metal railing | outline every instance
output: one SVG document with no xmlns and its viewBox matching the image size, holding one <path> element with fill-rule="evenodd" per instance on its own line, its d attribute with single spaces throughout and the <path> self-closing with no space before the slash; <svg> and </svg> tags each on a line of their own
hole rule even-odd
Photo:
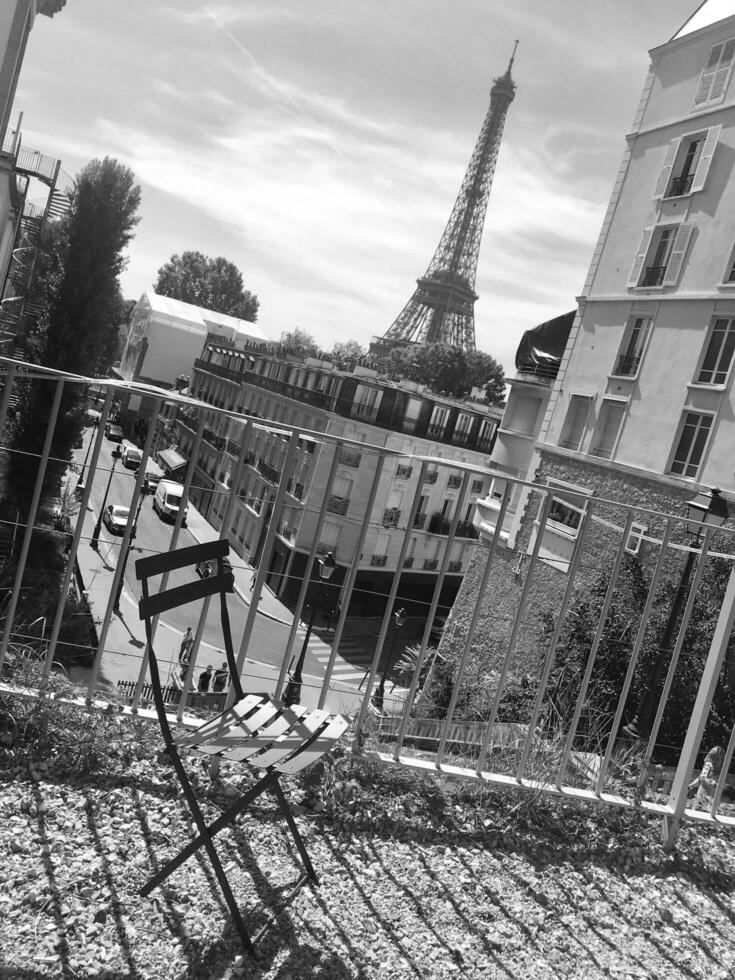
<svg viewBox="0 0 735 980">
<path fill-rule="evenodd" d="M 238 415 L 244 432 L 219 528 L 213 527 L 191 506 L 184 528 L 185 505 L 193 490 L 205 414 L 201 411 L 182 484 L 183 504 L 170 533 L 169 548 L 190 542 L 189 534 L 229 537 L 238 596 L 232 598 L 238 665 L 251 688 L 281 693 L 300 633 L 310 576 L 303 574 L 319 553 L 334 552 L 339 569 L 340 613 L 322 657 L 305 671 L 304 689 L 315 704 L 347 705 L 360 735 L 355 744 L 380 761 L 534 793 L 542 792 L 646 811 L 661 817 L 666 844 L 671 844 L 682 819 L 735 826 L 730 769 L 735 749 L 735 725 L 729 693 L 735 662 L 728 648 L 735 620 L 734 531 L 701 526 L 697 536 L 687 536 L 685 518 L 564 489 L 564 499 L 579 502 L 583 520 L 562 540 L 549 516 L 560 489 L 516 480 L 493 469 L 420 456 L 411 457 L 417 475 L 405 527 L 392 538 L 390 560 L 373 552 L 375 535 L 383 532 L 378 490 L 392 476 L 395 451 L 361 446 L 366 490 L 337 543 L 322 531 L 341 453 L 355 451 L 348 439 Z M 167 403 L 199 410 L 195 399 L 146 386 L 93 380 L 105 394 L 97 427 L 87 427 L 72 460 L 56 454 L 56 425 L 68 396 L 81 404 L 92 379 L 66 376 L 0 358 L 0 432 L 7 432 L 8 410 L 18 385 L 43 387 L 48 421 L 37 446 L 5 444 L 1 458 L 8 486 L 17 460 L 33 473 L 22 500 L 6 496 L 0 507 L 0 549 L 4 550 L 6 597 L 0 607 L 0 711 L 12 696 L 44 697 L 54 662 L 63 656 L 84 664 L 86 702 L 92 711 L 106 695 L 103 679 L 134 684 L 127 712 L 142 712 L 147 674 L 145 647 L 137 642 L 132 548 L 150 551 L 143 524 L 134 535 L 156 425 L 150 424 L 137 473 L 114 465 L 104 431 L 113 404 L 128 394 L 146 395 L 155 421 Z M 472 479 L 499 477 L 506 487 L 496 525 L 504 528 L 511 496 L 525 494 L 524 520 L 513 542 L 491 532 L 465 558 L 473 582 L 456 598 L 436 651 L 431 642 L 432 623 L 446 612 L 447 573 L 457 569 L 451 554 Z M 456 511 L 433 557 L 409 553 L 427 466 L 463 471 Z M 246 454 L 269 435 L 269 426 L 292 431 L 277 484 L 262 501 L 261 519 L 243 535 L 237 492 Z M 363 689 L 339 683 L 335 664 L 350 655 L 342 641 L 348 616 L 377 594 L 385 609 Z M 288 481 L 293 480 L 300 437 L 337 450 L 314 456 L 320 494 L 305 492 L 300 533 L 309 537 L 284 558 Z M 404 608 L 416 650 L 411 669 L 386 696 L 379 726 L 372 701 L 396 604 Z M 266 583 L 285 596 L 277 664 L 261 661 L 254 631 Z M 97 529 L 108 488 L 132 514 L 120 535 Z M 12 665 L 35 643 L 42 661 L 38 687 L 25 687 Z M 56 600 L 37 590 L 38 570 L 48 573 L 54 554 Z M 206 610 L 196 627 L 190 674 L 207 633 Z M 635 558 L 626 553 L 633 523 L 645 528 Z M 170 646 L 177 625 L 162 621 L 161 642 Z M 172 709 L 184 724 L 188 689 Z M 41 639 L 31 625 L 39 616 L 47 618 Z M 168 654 L 171 671 L 178 664 L 175 644 Z M 418 740 L 422 752 L 407 751 Z"/>
</svg>

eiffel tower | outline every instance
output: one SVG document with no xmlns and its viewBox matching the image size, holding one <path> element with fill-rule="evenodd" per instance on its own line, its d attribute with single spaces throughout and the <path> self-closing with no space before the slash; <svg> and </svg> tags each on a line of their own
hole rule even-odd
<svg viewBox="0 0 735 980">
<path fill-rule="evenodd" d="M 515 84 L 510 75 L 518 44 L 517 40 L 505 75 L 494 80 L 490 94 L 490 104 L 452 212 L 435 253 L 424 276 L 417 280 L 417 289 L 384 336 L 374 338 L 369 351 L 377 355 L 411 344 L 447 344 L 469 350 L 475 350 L 474 312 L 476 272 L 484 220 L 507 110 L 515 95 Z"/>
</svg>

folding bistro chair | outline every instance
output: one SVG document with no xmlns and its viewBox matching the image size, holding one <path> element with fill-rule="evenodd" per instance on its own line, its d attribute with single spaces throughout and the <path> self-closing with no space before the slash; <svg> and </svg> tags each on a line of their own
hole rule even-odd
<svg viewBox="0 0 735 980">
<path fill-rule="evenodd" d="M 294 775 L 329 751 L 349 727 L 349 718 L 299 704 L 289 706 L 265 694 L 244 694 L 235 665 L 226 596 L 234 591 L 234 578 L 228 561 L 229 543 L 221 539 L 136 560 L 136 574 L 142 585 L 139 613 L 145 624 L 150 673 L 156 709 L 165 744 L 198 830 L 198 835 L 146 883 L 139 894 L 146 896 L 200 848 L 205 848 L 242 943 L 248 952 L 253 952 L 253 943 L 244 923 L 213 842 L 213 837 L 230 823 L 266 790 L 272 790 L 293 837 L 305 869 L 294 889 L 294 894 L 307 880 L 316 884 L 317 877 L 279 781 L 282 776 Z M 236 698 L 232 706 L 192 731 L 178 737 L 172 734 L 162 695 L 159 668 L 152 642 L 152 619 L 170 609 L 217 593 L 220 597 L 221 623 L 231 682 Z M 212 823 L 207 824 L 178 752 L 183 748 L 193 750 L 213 760 L 220 759 L 245 764 L 262 773 L 261 778 Z M 148 580 L 163 573 L 189 567 L 192 572 L 193 581 L 151 594 Z M 194 578 L 195 564 L 204 560 L 216 562 L 216 572 L 205 578 Z"/>
</svg>

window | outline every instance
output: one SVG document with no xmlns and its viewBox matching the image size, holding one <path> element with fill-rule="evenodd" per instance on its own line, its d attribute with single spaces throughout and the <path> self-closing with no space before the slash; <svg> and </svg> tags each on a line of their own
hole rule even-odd
<svg viewBox="0 0 735 980">
<path fill-rule="evenodd" d="M 735 248 L 734 248 L 727 267 L 723 281 L 726 284 L 730 284 L 735 285 Z"/>
<path fill-rule="evenodd" d="M 548 515 L 548 522 L 559 525 L 576 536 L 580 528 L 585 511 L 584 509 L 558 497 L 554 497 L 551 502 Z"/>
<path fill-rule="evenodd" d="M 722 127 L 719 125 L 697 133 L 676 138 L 669 143 L 659 175 L 654 193 L 654 198 L 671 198 L 701 191 L 705 184 Z"/>
<path fill-rule="evenodd" d="M 466 443 L 469 438 L 473 417 L 462 412 L 458 417 L 455 425 L 453 438 L 456 443 Z"/>
<path fill-rule="evenodd" d="M 611 459 L 616 447 L 627 403 L 623 401 L 604 399 L 602 403 L 597 426 L 595 432 L 591 449 L 591 453 L 602 458 Z"/>
<path fill-rule="evenodd" d="M 449 414 L 448 409 L 435 406 L 433 410 L 428 429 L 428 435 L 443 435 L 445 430 Z"/>
<path fill-rule="evenodd" d="M 645 317 L 632 317 L 628 324 L 616 365 L 613 372 L 617 376 L 631 377 L 637 374 L 651 327 L 651 318 Z"/>
<path fill-rule="evenodd" d="M 735 319 L 716 318 L 712 326 L 704 357 L 696 379 L 698 384 L 721 385 L 726 383 L 735 350 Z"/>
<path fill-rule="evenodd" d="M 571 395 L 569 405 L 560 443 L 562 447 L 578 451 L 582 441 L 592 401 L 591 396 Z"/>
<path fill-rule="evenodd" d="M 678 441 L 670 467 L 670 472 L 688 477 L 695 477 L 701 464 L 714 416 L 698 412 L 684 411 Z"/>
<path fill-rule="evenodd" d="M 686 223 L 671 225 L 662 225 L 646 228 L 632 266 L 628 283 L 628 287 L 647 287 L 672 286 L 678 283 L 684 259 L 693 231 L 693 225 Z"/>
<path fill-rule="evenodd" d="M 331 550 L 336 557 L 341 531 L 341 527 L 338 523 L 325 519 L 319 531 L 319 543 L 317 549 L 318 553 L 323 554 Z"/>
<path fill-rule="evenodd" d="M 547 519 L 542 529 L 540 522 L 546 501 L 542 498 L 528 546 L 528 554 L 532 553 L 535 546 L 537 534 L 542 534 L 538 555 L 541 560 L 562 572 L 567 573 L 571 565 L 578 538 L 587 509 L 586 497 L 590 495 L 589 491 L 572 485 L 549 481 L 549 488 L 553 494 L 548 504 Z M 575 494 L 569 491 L 580 491 Z"/>
<path fill-rule="evenodd" d="M 376 389 L 359 385 L 355 394 L 353 412 L 357 415 L 370 418 L 374 415 L 378 392 Z"/>
<path fill-rule="evenodd" d="M 735 39 L 716 44 L 712 49 L 707 64 L 703 70 L 694 100 L 694 108 L 698 108 L 708 105 L 716 104 L 722 101 L 729 81 L 735 49 Z"/>
</svg>

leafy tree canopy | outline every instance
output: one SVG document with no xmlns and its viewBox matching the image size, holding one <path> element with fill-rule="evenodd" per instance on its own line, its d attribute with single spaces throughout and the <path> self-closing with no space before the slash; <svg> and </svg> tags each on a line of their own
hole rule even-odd
<svg viewBox="0 0 735 980">
<path fill-rule="evenodd" d="M 486 401 L 492 404 L 503 404 L 505 384 L 503 369 L 490 355 L 480 352 L 466 352 L 460 347 L 441 344 L 423 344 L 394 349 L 380 361 L 382 369 L 395 379 L 402 377 L 428 386 L 433 390 L 457 397 L 466 397 L 474 386 L 484 388 Z"/>
<path fill-rule="evenodd" d="M 366 356 L 365 350 L 355 340 L 348 340 L 348 341 L 336 343 L 329 354 L 329 358 L 336 367 L 342 370 L 348 370 L 358 361 Z"/>
<path fill-rule="evenodd" d="M 321 353 L 319 346 L 313 337 L 306 331 L 297 328 L 292 331 L 283 332 L 277 346 L 277 351 L 280 356 L 315 357 Z"/>
<path fill-rule="evenodd" d="M 257 297 L 244 288 L 242 274 L 234 264 L 223 257 L 211 258 L 197 251 L 186 251 L 179 255 L 175 255 L 159 269 L 154 288 L 156 293 L 204 308 L 253 322 L 257 320 L 259 301 Z"/>
</svg>

